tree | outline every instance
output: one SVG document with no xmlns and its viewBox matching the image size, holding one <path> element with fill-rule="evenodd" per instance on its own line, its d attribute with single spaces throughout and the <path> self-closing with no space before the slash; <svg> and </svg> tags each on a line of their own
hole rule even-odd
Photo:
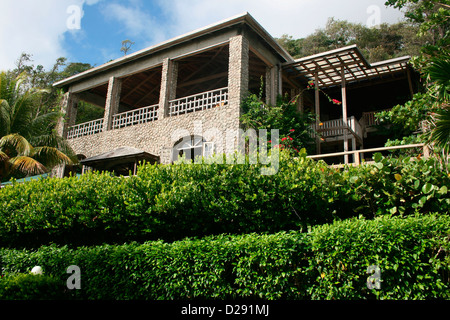
<svg viewBox="0 0 450 320">
<path fill-rule="evenodd" d="M 424 129 L 426 133 L 419 136 L 425 142 L 429 143 L 433 148 L 436 156 L 443 154 L 442 158 L 447 165 L 450 137 L 450 118 L 449 114 L 450 82 L 450 2 L 446 0 L 387 0 L 386 5 L 406 10 L 405 15 L 409 21 L 419 26 L 418 36 L 428 38 L 419 55 L 412 59 L 413 65 L 421 74 L 425 85 L 423 91 L 415 95 L 412 101 L 402 106 L 396 106 L 397 110 L 409 106 L 411 113 L 421 109 L 428 111 L 415 121 L 421 125 L 416 129 Z M 394 123 L 400 121 L 396 113 L 390 115 L 390 120 Z"/>
<path fill-rule="evenodd" d="M 16 77 L 12 73 L 0 72 L 0 160 L 1 180 L 19 174 L 41 173 L 59 163 L 70 163 L 77 162 L 76 157 L 66 141 L 56 134 L 55 127 L 61 114 L 55 111 L 43 113 L 40 104 L 42 100 L 41 96 L 49 91 L 26 85 L 27 74 L 23 73 Z"/>
<path fill-rule="evenodd" d="M 122 41 L 122 46 L 120 50 L 125 54 L 123 55 L 127 55 L 128 51 L 131 50 L 131 46 L 135 44 L 135 42 L 130 41 L 132 40 L 127 39 Z"/>
<path fill-rule="evenodd" d="M 285 34 L 277 41 L 295 58 L 299 58 L 331 50 L 350 45 L 356 44 L 370 63 L 406 55 L 416 55 L 420 52 L 420 48 L 427 42 L 427 37 L 418 38 L 416 35 L 419 30 L 419 26 L 414 23 L 405 21 L 394 24 L 382 24 L 378 27 L 374 27 L 370 28 L 362 24 L 353 23 L 329 18 L 325 27 L 317 30 L 312 34 L 302 39 L 295 39 L 291 36 Z"/>
<path fill-rule="evenodd" d="M 73 164 L 72 160 L 65 154 L 56 148 L 47 146 L 34 147 L 22 136 L 18 134 L 11 134 L 2 137 L 0 140 L 0 180 L 3 181 L 11 177 L 16 177 L 42 174 L 48 172 L 50 168 L 63 163 L 66 164 Z"/>
</svg>

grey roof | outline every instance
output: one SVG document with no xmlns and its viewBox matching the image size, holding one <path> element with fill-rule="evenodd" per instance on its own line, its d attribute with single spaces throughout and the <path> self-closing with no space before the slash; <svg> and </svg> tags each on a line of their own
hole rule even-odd
<svg viewBox="0 0 450 320">
<path fill-rule="evenodd" d="M 97 163 L 116 160 L 131 159 L 142 160 L 142 159 L 154 161 L 159 161 L 159 157 L 156 156 L 139 149 L 131 147 L 122 147 L 85 159 L 80 161 L 81 164 L 86 165 L 93 165 Z"/>
</svg>

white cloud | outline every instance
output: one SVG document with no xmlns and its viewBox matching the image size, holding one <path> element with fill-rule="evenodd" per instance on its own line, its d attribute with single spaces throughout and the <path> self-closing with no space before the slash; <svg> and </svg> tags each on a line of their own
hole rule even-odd
<svg viewBox="0 0 450 320">
<path fill-rule="evenodd" d="M 132 41 L 140 40 L 141 42 L 145 42 L 145 46 L 165 40 L 166 38 L 164 27 L 159 24 L 156 17 L 151 14 L 151 12 L 147 12 L 139 0 L 129 0 L 129 2 L 125 5 L 117 3 L 108 3 L 103 10 L 103 14 L 107 19 L 116 21 L 125 28 L 123 31 L 130 39 Z"/>
<path fill-rule="evenodd" d="M 42 0 L 38 1 L 32 0 L 2 0 L 0 3 L 0 12 L 2 12 L 2 16 L 0 20 L 0 42 L 4 48 L 0 52 L 0 70 L 6 70 L 15 68 L 15 62 L 23 52 L 31 54 L 35 65 L 41 64 L 46 68 L 50 68 L 55 62 L 57 58 L 68 55 L 61 45 L 65 32 L 69 31 L 67 21 L 70 15 L 67 11 L 69 6 L 77 6 L 82 9 L 84 4 L 94 4 L 101 0 Z"/>
</svg>

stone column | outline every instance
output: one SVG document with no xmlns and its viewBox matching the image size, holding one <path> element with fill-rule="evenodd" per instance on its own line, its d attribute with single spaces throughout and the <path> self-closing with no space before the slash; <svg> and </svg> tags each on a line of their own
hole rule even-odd
<svg viewBox="0 0 450 320">
<path fill-rule="evenodd" d="M 228 105 L 230 118 L 234 119 L 231 123 L 231 128 L 227 128 L 224 152 L 228 154 L 233 152 L 238 149 L 241 138 L 240 122 L 241 110 L 241 103 L 248 93 L 249 75 L 249 42 L 244 36 L 241 35 L 230 38 L 229 49 L 228 91 Z"/>
<path fill-rule="evenodd" d="M 242 36 L 235 36 L 230 39 L 229 58 L 228 87 L 229 104 L 239 110 L 242 101 L 248 92 L 249 72 L 249 41 Z"/>
<path fill-rule="evenodd" d="M 270 103 L 271 105 L 275 105 L 276 103 L 277 97 L 280 93 L 281 95 L 280 86 L 280 76 L 279 67 L 275 65 L 276 66 L 268 67 L 266 69 L 266 103 Z"/>
<path fill-rule="evenodd" d="M 103 131 L 111 130 L 112 126 L 113 116 L 119 112 L 120 98 L 120 92 L 122 89 L 122 79 L 114 77 L 109 78 L 108 91 L 106 95 L 105 113 L 103 117 Z"/>
<path fill-rule="evenodd" d="M 66 138 L 68 133 L 69 127 L 74 126 L 76 122 L 78 102 L 79 100 L 77 96 L 70 92 L 65 93 L 61 102 L 61 112 L 63 113 L 63 117 L 60 118 L 57 125 L 57 134 L 63 137 Z"/>
<path fill-rule="evenodd" d="M 178 75 L 178 63 L 168 58 L 163 60 L 162 71 L 161 84 L 159 106 L 158 115 L 158 119 L 163 119 L 169 116 L 169 101 L 176 98 L 177 83 Z"/>
<path fill-rule="evenodd" d="M 110 130 L 112 128 L 113 116 L 118 113 L 119 109 L 122 80 L 112 76 L 109 80 L 108 90 L 106 100 L 104 118 L 103 127 L 103 131 Z"/>
</svg>

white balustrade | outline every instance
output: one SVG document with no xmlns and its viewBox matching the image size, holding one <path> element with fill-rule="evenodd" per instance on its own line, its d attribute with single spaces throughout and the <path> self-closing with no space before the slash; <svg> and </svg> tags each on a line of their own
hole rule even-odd
<svg viewBox="0 0 450 320">
<path fill-rule="evenodd" d="M 226 105 L 228 101 L 228 88 L 223 88 L 214 90 L 173 100 L 169 101 L 169 112 L 170 116 L 176 116 L 182 114 L 199 111 L 205 110 Z"/>
<path fill-rule="evenodd" d="M 125 127 L 149 122 L 158 120 L 158 105 L 152 105 L 154 106 L 149 106 L 126 112 L 114 115 L 113 120 L 112 128 L 117 129 Z"/>
<path fill-rule="evenodd" d="M 67 138 L 68 139 L 72 139 L 84 136 L 91 135 L 101 132 L 103 128 L 103 119 L 98 119 L 96 120 L 95 120 L 80 124 L 70 127 L 68 131 Z"/>
</svg>

